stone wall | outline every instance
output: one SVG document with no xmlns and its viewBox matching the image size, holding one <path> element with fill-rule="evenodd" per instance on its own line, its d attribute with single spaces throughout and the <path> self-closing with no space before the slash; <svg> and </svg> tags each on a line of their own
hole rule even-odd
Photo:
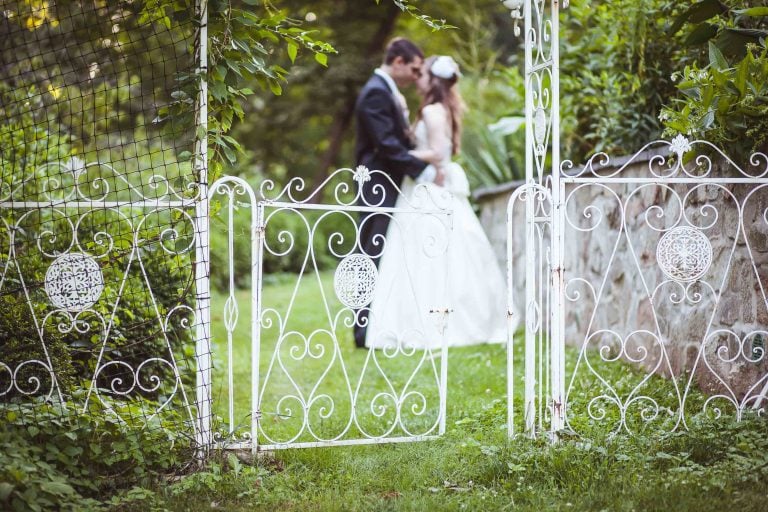
<svg viewBox="0 0 768 512">
<path fill-rule="evenodd" d="M 752 185 L 715 185 L 717 177 L 732 177 L 724 165 L 714 167 L 706 184 L 597 184 L 567 186 L 564 275 L 566 282 L 566 344 L 596 348 L 608 346 L 613 353 L 664 376 L 688 379 L 710 394 L 722 394 L 730 400 L 750 406 L 768 383 L 768 357 L 764 354 L 768 339 L 768 307 L 764 296 L 768 285 L 768 190 Z M 703 253 L 683 265 L 707 264 L 707 245 L 711 245 L 711 264 L 700 278 L 688 283 L 670 280 L 660 267 L 656 254 L 663 237 L 672 231 L 699 240 Z M 507 208 L 510 196 L 522 183 L 514 183 L 474 192 L 481 209 L 480 219 L 493 245 L 502 268 L 506 268 Z M 513 210 L 512 227 L 514 294 L 517 311 L 525 311 L 525 205 L 520 201 Z M 654 152 L 633 160 L 620 176 L 650 178 L 648 163 Z M 661 247 L 672 248 L 671 257 L 682 257 L 674 249 L 682 242 L 671 233 Z M 622 166 L 629 159 L 617 159 L 612 165 Z M 611 172 L 606 166 L 600 173 Z"/>
</svg>

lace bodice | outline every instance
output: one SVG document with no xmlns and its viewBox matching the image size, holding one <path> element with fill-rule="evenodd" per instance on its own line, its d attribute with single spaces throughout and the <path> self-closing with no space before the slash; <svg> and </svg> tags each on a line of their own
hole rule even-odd
<svg viewBox="0 0 768 512">
<path fill-rule="evenodd" d="M 426 106 L 423 112 L 424 116 L 435 116 L 439 122 L 433 122 L 433 118 L 430 118 L 430 124 L 440 131 L 430 135 L 425 119 L 419 120 L 414 128 L 417 150 L 432 150 L 437 152 L 442 158 L 440 166 L 445 174 L 443 187 L 455 195 L 465 197 L 470 193 L 468 180 L 465 173 L 459 164 L 452 161 L 452 147 L 451 126 L 445 108 L 439 104 Z M 441 122 L 437 116 L 442 116 Z"/>
<path fill-rule="evenodd" d="M 414 128 L 414 134 L 416 141 L 416 149 L 431 149 L 441 151 L 444 163 L 450 162 L 452 154 L 451 128 L 444 106 L 437 104 L 426 106 L 424 115 L 429 115 L 442 116 L 444 120 L 439 124 L 444 128 L 441 133 L 433 134 L 433 141 L 434 146 L 430 146 L 429 134 L 425 120 L 421 119 L 417 122 Z M 427 113 L 427 109 L 432 109 Z"/>
</svg>

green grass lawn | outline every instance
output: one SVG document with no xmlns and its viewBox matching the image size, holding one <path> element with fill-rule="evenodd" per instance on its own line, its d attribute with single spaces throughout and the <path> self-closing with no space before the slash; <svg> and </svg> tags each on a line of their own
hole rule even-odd
<svg viewBox="0 0 768 512">
<path fill-rule="evenodd" d="M 450 349 L 448 389 L 447 434 L 440 439 L 416 443 L 279 450 L 262 456 L 253 464 L 244 464 L 230 452 L 215 453 L 207 469 L 137 497 L 135 502 L 121 505 L 123 509 L 200 510 L 204 509 L 237 510 L 597 510 L 717 510 L 764 511 L 768 505 L 768 421 L 752 418 L 737 424 L 729 418 L 712 419 L 703 415 L 691 416 L 688 432 L 627 436 L 593 424 L 588 437 L 571 437 L 555 444 L 521 437 L 509 441 L 506 436 L 506 365 L 505 347 L 497 345 Z M 235 423 L 248 426 L 250 397 L 250 342 L 247 307 L 250 293 L 242 290 L 239 296 L 241 307 L 234 348 Z M 214 297 L 215 387 L 216 413 L 226 419 L 226 334 L 220 322 L 223 297 Z M 327 321 L 316 295 L 309 293 L 299 297 L 294 307 L 294 329 L 310 332 Z M 291 280 L 277 278 L 265 287 L 264 296 L 275 307 L 287 307 L 292 293 Z M 352 349 L 351 333 L 339 330 L 341 350 L 353 377 L 368 353 Z M 603 369 L 629 390 L 644 377 L 625 366 L 614 364 Z M 671 388 L 671 383 L 655 377 L 647 384 L 660 394 Z M 264 373 L 275 337 L 264 335 Z M 326 364 L 312 358 L 304 368 L 308 376 Z M 291 430 L 290 421 L 274 420 L 276 432 Z M 344 381 L 337 373 L 327 381 L 329 391 Z M 587 380 L 575 400 L 584 400 L 592 381 Z M 569 351 L 568 362 L 572 368 L 577 353 Z M 318 286 L 329 286 L 328 274 Z M 524 365 L 517 364 L 515 370 L 520 373 Z"/>
<path fill-rule="evenodd" d="M 285 395 L 296 395 L 297 388 L 305 399 L 314 391 L 314 396 L 326 395 L 333 398 L 333 414 L 327 418 L 321 418 L 320 409 L 332 402 L 321 397 L 310 410 L 309 418 L 315 434 L 325 439 L 336 437 L 350 420 L 351 396 L 361 380 L 356 417 L 368 435 L 381 436 L 394 421 L 394 408 L 387 398 L 376 400 L 375 394 L 393 389 L 399 393 L 405 388 L 422 393 L 425 399 L 423 403 L 415 397 L 402 406 L 404 426 L 413 434 L 436 434 L 439 408 L 438 376 L 440 369 L 440 351 L 429 352 L 417 351 L 411 355 L 398 355 L 390 359 L 380 351 L 354 349 L 351 328 L 343 322 L 351 315 L 337 315 L 343 309 L 333 293 L 332 273 L 323 273 L 319 282 L 307 278 L 299 284 L 296 300 L 292 302 L 296 280 L 294 276 L 276 276 L 264 295 L 263 308 L 279 312 L 287 330 L 307 335 L 316 330 L 326 330 L 310 339 L 310 350 L 319 357 L 304 356 L 298 360 L 291 357 L 292 349 L 301 352 L 306 348 L 301 336 L 289 336 L 280 352 L 280 361 L 273 361 L 279 322 L 275 315 L 267 315 L 267 319 L 274 319 L 273 326 L 262 331 L 260 367 L 260 386 L 264 387 L 262 405 L 263 417 L 262 428 L 271 439 L 289 440 L 301 429 L 300 405 L 293 399 L 284 408 L 278 408 L 278 400 Z M 449 416 L 467 409 L 469 403 L 480 406 L 502 398 L 505 388 L 504 347 L 492 346 L 452 349 L 449 358 Z M 240 433 L 250 428 L 251 380 L 250 291 L 241 289 L 236 296 L 240 309 L 239 321 L 233 336 L 234 429 Z M 226 297 L 214 294 L 212 311 L 214 354 L 214 412 L 225 421 L 224 430 L 229 427 L 227 331 L 222 320 Z M 351 427 L 343 439 L 365 438 L 359 428 Z M 380 418 L 371 413 L 371 404 L 389 406 Z M 334 346 L 330 331 L 337 337 L 339 354 L 333 358 Z M 409 414 L 411 406 L 425 407 L 423 414 Z M 401 428 L 394 428 L 388 437 L 407 435 Z M 308 433 L 304 432 L 296 441 L 316 441 Z M 293 415 L 283 414 L 286 408 L 292 409 Z M 269 440 L 261 436 L 262 443 Z"/>
</svg>

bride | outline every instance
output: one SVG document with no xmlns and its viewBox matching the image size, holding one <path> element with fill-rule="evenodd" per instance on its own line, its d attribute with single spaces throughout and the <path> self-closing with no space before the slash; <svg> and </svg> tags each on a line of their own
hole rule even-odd
<svg viewBox="0 0 768 512">
<path fill-rule="evenodd" d="M 405 178 L 395 208 L 412 209 L 428 196 L 435 197 L 448 193 L 453 214 L 442 241 L 434 219 L 425 213 L 395 212 L 389 225 L 384 252 L 380 261 L 378 282 L 372 302 L 365 346 L 375 348 L 412 347 L 425 348 L 440 348 L 443 342 L 440 326 L 440 314 L 429 311 L 450 308 L 444 335 L 448 346 L 458 346 L 489 342 L 504 342 L 507 338 L 505 282 L 489 242 L 468 200 L 470 191 L 466 176 L 461 166 L 450 160 L 459 150 L 463 104 L 456 87 L 460 75 L 458 65 L 449 56 L 434 56 L 425 60 L 421 76 L 416 83 L 422 102 L 414 129 L 416 144 L 413 155 L 436 166 L 438 173 L 437 183 L 417 183 L 409 177 Z"/>
</svg>

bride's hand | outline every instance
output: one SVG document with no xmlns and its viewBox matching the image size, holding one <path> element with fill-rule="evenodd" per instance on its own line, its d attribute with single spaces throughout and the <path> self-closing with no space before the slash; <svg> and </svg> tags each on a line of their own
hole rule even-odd
<svg viewBox="0 0 768 512">
<path fill-rule="evenodd" d="M 445 179 L 445 172 L 443 168 L 441 167 L 436 167 L 436 170 L 434 183 L 438 186 L 442 187 L 444 185 Z"/>
</svg>

